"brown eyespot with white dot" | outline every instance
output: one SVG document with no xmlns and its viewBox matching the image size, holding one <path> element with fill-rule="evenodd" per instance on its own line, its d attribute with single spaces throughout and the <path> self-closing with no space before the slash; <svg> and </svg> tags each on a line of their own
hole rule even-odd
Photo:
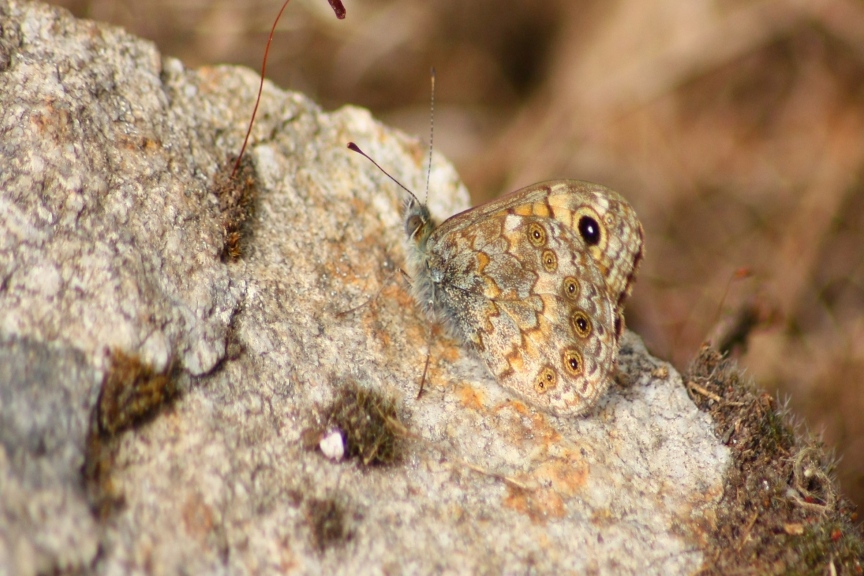
<svg viewBox="0 0 864 576">
<path fill-rule="evenodd" d="M 571 276 L 568 276 L 563 279 L 562 286 L 562 293 L 565 298 L 572 301 L 576 301 L 579 297 L 580 289 L 579 283 L 577 279 Z"/>
<path fill-rule="evenodd" d="M 543 267 L 547 272 L 551 273 L 557 271 L 557 257 L 554 251 L 548 249 L 543 251 L 541 258 Z"/>
<path fill-rule="evenodd" d="M 570 322 L 572 327 L 577 336 L 584 338 L 588 337 L 591 333 L 592 329 L 592 325 L 590 319 L 586 313 L 581 310 L 577 310 L 571 315 Z"/>
<path fill-rule="evenodd" d="M 581 353 L 577 350 L 572 348 L 562 350 L 562 358 L 563 366 L 567 374 L 574 377 L 581 375 L 583 370 L 583 361 Z"/>
<path fill-rule="evenodd" d="M 557 375 L 551 367 L 547 366 L 541 369 L 534 382 L 534 390 L 539 394 L 543 394 L 555 387 L 557 383 Z"/>
<path fill-rule="evenodd" d="M 534 247 L 539 248 L 545 246 L 547 239 L 547 234 L 543 226 L 535 222 L 529 224 L 527 231 L 527 236 L 529 241 Z"/>
</svg>

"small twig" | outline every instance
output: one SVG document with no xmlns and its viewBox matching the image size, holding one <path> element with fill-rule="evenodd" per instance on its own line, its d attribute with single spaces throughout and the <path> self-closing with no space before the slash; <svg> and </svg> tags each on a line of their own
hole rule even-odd
<svg viewBox="0 0 864 576">
<path fill-rule="evenodd" d="M 528 486 L 511 477 L 498 473 L 487 470 L 481 467 L 462 460 L 457 459 L 455 462 L 473 471 L 502 481 L 512 486 L 522 490 L 528 491 L 533 490 Z"/>
<path fill-rule="evenodd" d="M 723 398 L 700 386 L 692 381 L 687 381 L 687 388 L 719 403 L 723 402 Z"/>
<path fill-rule="evenodd" d="M 758 517 L 758 511 L 754 512 L 745 529 L 743 535 L 736 548 L 739 552 L 749 538 L 752 529 Z"/>
<path fill-rule="evenodd" d="M 736 402 L 728 401 L 692 381 L 687 381 L 687 388 L 690 390 L 717 402 L 730 406 L 743 406 L 745 402 Z"/>
</svg>

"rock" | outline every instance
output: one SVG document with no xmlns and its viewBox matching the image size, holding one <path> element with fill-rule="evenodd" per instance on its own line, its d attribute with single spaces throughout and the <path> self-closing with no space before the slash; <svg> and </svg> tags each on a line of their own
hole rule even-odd
<svg viewBox="0 0 864 576">
<path fill-rule="evenodd" d="M 283 571 L 343 574 L 461 572 L 693 573 L 705 559 L 700 544 L 710 532 L 729 457 L 708 416 L 695 408 L 674 369 L 651 356 L 632 332 L 624 338 L 615 385 L 586 417 L 564 419 L 531 410 L 500 389 L 481 363 L 428 323 L 413 303 L 404 277 L 400 189 L 345 145 L 354 140 L 407 187 L 425 189 L 425 145 L 379 124 L 365 111 L 351 106 L 327 113 L 301 95 L 266 85 L 242 178 L 234 185 L 225 179 L 242 140 L 259 81 L 250 70 L 225 66 L 191 70 L 117 28 L 74 19 L 64 11 L 39 4 L 0 0 L 0 495 L 0 572 L 26 574 L 57 571 L 194 573 Z M 357 404 L 381 419 L 366 438 L 363 456 L 331 461 L 317 449 L 334 402 L 344 402 L 346 389 L 369 397 Z M 439 219 L 467 207 L 467 194 L 451 166 L 436 155 L 431 172 L 430 205 Z M 392 442 L 392 458 L 380 458 L 379 442 Z M 425 393 L 417 398 L 428 355 Z"/>
</svg>

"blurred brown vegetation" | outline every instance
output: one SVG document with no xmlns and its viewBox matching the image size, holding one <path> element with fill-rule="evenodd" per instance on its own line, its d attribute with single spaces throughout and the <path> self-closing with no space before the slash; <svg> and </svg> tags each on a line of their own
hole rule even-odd
<svg viewBox="0 0 864 576">
<path fill-rule="evenodd" d="M 864 505 L 864 46 L 864 4 L 853 0 L 701 0 L 681 1 L 473 0 L 345 0 L 347 19 L 338 21 L 325 0 L 292 0 L 278 28 L 266 75 L 280 86 L 304 92 L 329 109 L 348 103 L 369 107 L 382 120 L 425 139 L 428 133 L 429 68 L 437 67 L 436 148 L 456 163 L 476 202 L 543 179 L 571 177 L 601 182 L 622 192 L 636 206 L 646 229 L 647 256 L 628 311 L 628 324 L 644 337 L 651 350 L 684 369 L 703 341 L 737 321 L 750 338 L 733 352 L 761 386 L 789 397 L 792 409 L 843 458 L 837 472 L 846 493 Z M 241 63 L 258 70 L 266 38 L 280 2 L 273 0 L 62 0 L 76 15 L 121 25 L 192 67 L 222 62 Z"/>
</svg>

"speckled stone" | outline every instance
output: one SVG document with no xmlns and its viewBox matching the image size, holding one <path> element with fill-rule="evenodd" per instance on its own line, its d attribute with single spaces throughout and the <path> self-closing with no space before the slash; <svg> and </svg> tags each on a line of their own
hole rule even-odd
<svg viewBox="0 0 864 576">
<path fill-rule="evenodd" d="M 410 189 L 425 188 L 425 145 L 379 124 L 364 110 L 348 107 L 327 114 L 305 97 L 266 85 L 249 155 L 255 167 L 258 194 L 247 251 L 239 261 L 222 261 L 223 234 L 213 178 L 240 145 L 258 85 L 254 72 L 232 66 L 191 70 L 117 28 L 73 19 L 64 11 L 42 5 L 0 0 L 2 50 L 10 64 L 0 71 L 0 362 L 0 572 L 21 574 L 73 570 L 104 574 L 151 573 L 508 573 L 689 574 L 699 569 L 705 533 L 710 532 L 729 456 L 707 417 L 691 403 L 674 368 L 650 356 L 637 336 L 627 333 L 619 359 L 620 374 L 598 406 L 584 417 L 565 419 L 542 414 L 509 397 L 476 359 L 427 323 L 412 301 L 403 268 L 401 190 L 345 145 L 353 140 Z M 104 519 L 90 514 L 80 475 L 87 422 L 108 364 L 108 349 L 120 349 L 159 369 L 174 367 L 183 393 L 168 409 L 119 438 L 110 480 L 125 503 Z M 404 433 L 402 458 L 392 465 L 365 468 L 355 460 L 332 461 L 303 441 L 318 412 L 349 381 L 396 398 Z M 431 173 L 430 206 L 440 218 L 467 207 L 467 194 L 451 166 L 437 155 Z M 324 547 L 314 539 L 310 504 L 332 498 L 344 512 L 344 539 Z M 431 360 L 422 398 L 416 398 L 428 352 Z"/>
</svg>

